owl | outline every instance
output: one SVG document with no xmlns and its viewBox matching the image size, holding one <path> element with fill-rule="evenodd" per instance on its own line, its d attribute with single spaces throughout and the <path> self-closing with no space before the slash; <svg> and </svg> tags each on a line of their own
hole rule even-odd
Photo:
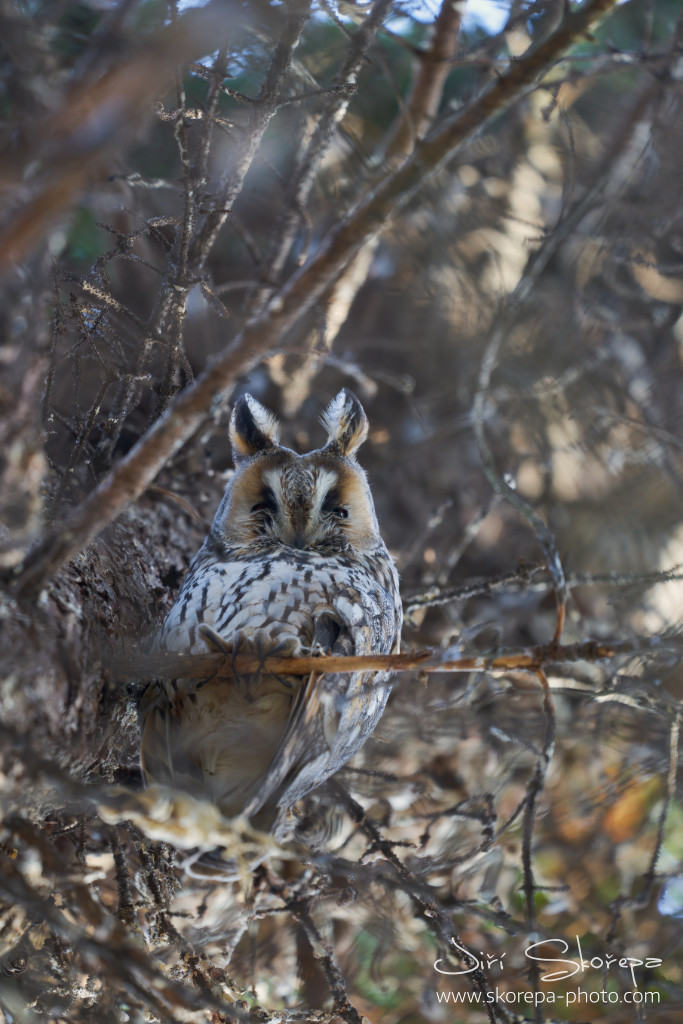
<svg viewBox="0 0 683 1024">
<path fill-rule="evenodd" d="M 362 655 L 398 652 L 402 617 L 397 571 L 380 535 L 370 488 L 355 455 L 368 433 L 368 420 L 358 398 L 344 388 L 330 404 L 321 420 L 329 435 L 323 448 L 301 455 L 280 445 L 278 420 L 249 394 L 238 400 L 231 415 L 230 436 L 235 467 L 209 533 L 193 561 L 158 641 L 161 650 L 197 654 L 209 651 L 287 655 L 321 654 Z M 213 801 L 225 815 L 245 815 L 260 829 L 276 831 L 294 804 L 346 764 L 375 729 L 390 694 L 390 677 L 385 673 L 274 675 L 263 670 L 250 677 L 151 684 L 142 701 L 141 763 L 146 781 L 181 788 Z"/>
</svg>

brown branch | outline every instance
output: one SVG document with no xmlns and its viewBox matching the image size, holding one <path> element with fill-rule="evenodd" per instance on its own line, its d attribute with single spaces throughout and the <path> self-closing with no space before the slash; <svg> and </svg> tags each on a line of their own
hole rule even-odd
<svg viewBox="0 0 683 1024">
<path fill-rule="evenodd" d="M 551 664 L 608 659 L 621 656 L 645 656 L 672 650 L 680 651 L 683 645 L 677 637 L 665 638 L 656 636 L 609 642 L 591 640 L 571 645 L 547 644 L 492 654 L 452 658 L 437 650 L 426 649 L 402 654 L 347 656 L 334 655 L 260 658 L 253 655 L 238 655 L 233 658 L 218 654 L 191 655 L 162 652 L 129 655 L 119 660 L 116 670 L 130 678 L 150 676 L 161 678 L 231 678 L 266 671 L 273 674 L 305 675 L 311 672 L 346 673 L 362 671 L 418 672 L 423 673 L 485 671 L 489 672 L 530 671 L 537 673 L 545 666 Z"/>
<path fill-rule="evenodd" d="M 139 42 L 104 72 L 100 64 L 88 69 L 65 90 L 62 101 L 43 123 L 33 126 L 40 146 L 17 153 L 12 159 L 3 161 L 0 179 L 8 193 L 3 201 L 11 209 L 11 198 L 20 200 L 0 231 L 0 271 L 23 258 L 54 221 L 85 187 L 89 177 L 105 157 L 115 153 L 139 123 L 148 116 L 151 99 L 161 90 L 177 64 L 191 57 L 199 56 L 211 48 L 227 12 L 218 13 L 213 6 L 201 11 L 190 11 L 141 46 Z M 34 162 L 40 162 L 45 167 L 28 197 L 22 202 L 26 190 L 25 169 Z"/>
<path fill-rule="evenodd" d="M 280 293 L 272 298 L 263 314 L 251 321 L 214 361 L 210 362 L 194 384 L 181 392 L 138 443 L 64 523 L 49 532 L 12 574 L 16 594 L 34 594 L 60 566 L 88 544 L 147 488 L 164 464 L 201 425 L 214 403 L 224 398 L 236 378 L 254 366 L 266 352 L 281 344 L 282 337 L 308 311 L 359 250 L 405 206 L 423 184 L 439 172 L 464 144 L 522 96 L 597 19 L 615 5 L 616 0 L 588 0 L 576 10 L 567 14 L 560 28 L 534 51 L 513 64 L 508 73 L 494 80 L 468 107 L 448 118 L 440 129 L 418 145 L 412 157 L 368 195 L 328 234 L 311 262 L 291 277 Z"/>
<path fill-rule="evenodd" d="M 401 117 L 397 123 L 387 148 L 387 153 L 390 158 L 409 155 L 418 139 L 422 138 L 432 126 L 440 104 L 446 80 L 452 69 L 451 61 L 454 55 L 461 22 L 461 9 L 449 0 L 443 0 L 440 10 L 435 22 L 432 43 L 428 50 L 420 53 L 420 66 Z"/>
<path fill-rule="evenodd" d="M 461 20 L 460 10 L 449 0 L 443 0 L 439 13 L 435 21 L 431 45 L 425 52 L 419 51 L 420 63 L 409 94 L 391 130 L 384 148 L 387 166 L 397 166 L 411 154 L 418 139 L 423 138 L 432 126 L 440 104 L 446 80 L 451 70 L 450 61 L 455 52 Z M 321 299 L 324 321 L 322 345 L 319 330 L 314 330 L 307 340 L 308 356 L 298 368 L 284 393 L 285 409 L 289 414 L 297 410 L 307 396 L 312 381 L 321 363 L 329 353 L 356 297 L 365 281 L 379 243 L 379 234 L 366 242 Z"/>
</svg>

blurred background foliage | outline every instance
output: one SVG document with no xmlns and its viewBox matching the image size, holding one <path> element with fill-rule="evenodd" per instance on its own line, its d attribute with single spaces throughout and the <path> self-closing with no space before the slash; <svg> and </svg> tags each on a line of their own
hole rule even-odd
<svg viewBox="0 0 683 1024">
<path fill-rule="evenodd" d="M 514 1020 L 678 1020 L 682 1000 L 683 820 L 676 794 L 681 666 L 683 249 L 681 11 L 677 0 L 624 0 L 513 106 L 482 129 L 423 187 L 351 269 L 207 414 L 205 422 L 135 505 L 28 606 L 2 597 L 3 858 L 0 1005 L 8 1020 L 360 1020 L 379 1022 Z M 439 35 L 437 2 L 395 4 L 345 80 L 342 71 L 375 4 L 218 3 L 217 52 L 195 52 L 139 78 L 139 103 L 95 90 L 119 66 L 139 72 L 163 30 L 188 14 L 164 3 L 5 2 L 0 13 L 0 97 L 4 231 L 34 197 L 35 238 L 4 271 L 0 317 L 0 536 L 3 566 L 11 571 L 32 541 L 85 497 L 204 368 L 318 248 L 326 233 L 414 146 L 395 142 L 415 115 L 411 94 Z M 134 695 L 111 669 L 111 643 L 133 644 L 163 621 L 232 470 L 226 433 L 231 400 L 246 389 L 282 417 L 285 443 L 304 451 L 321 444 L 320 411 L 343 384 L 360 395 L 372 424 L 361 462 L 369 472 L 382 531 L 399 565 L 407 614 L 404 645 L 476 653 L 550 642 L 557 622 L 553 587 L 531 518 L 505 498 L 505 483 L 548 524 L 567 576 L 569 598 L 564 640 L 634 640 L 635 654 L 548 668 L 557 735 L 550 763 L 549 716 L 537 678 L 520 672 L 400 677 L 378 733 L 338 781 L 350 797 L 324 792 L 310 812 L 327 818 L 319 837 L 236 884 L 187 877 L 173 841 L 97 817 L 98 788 L 116 782 L 139 789 Z M 468 3 L 451 15 L 452 47 L 430 120 L 438 125 L 557 29 L 566 8 L 561 2 Z M 556 993 L 555 1004 L 447 1005 L 436 993 L 470 990 L 433 970 L 457 939 L 484 962 L 492 989 Z M 588 955 L 659 959 L 649 970 L 594 967 L 560 983 L 539 982 L 523 952 L 533 941 L 565 939 L 576 958 L 577 936 Z M 296 17 L 302 30 L 275 98 L 262 90 L 273 55 Z M 193 264 L 183 240 L 219 210 L 225 224 Z M 302 207 L 289 187 L 306 165 L 308 144 L 329 117 Z M 50 208 L 45 182 L 67 166 L 69 200 Z M 578 988 L 617 995 L 610 1004 L 570 1002 Z M 659 993 L 659 1003 L 626 1002 L 633 991 Z M 481 368 L 501 335 L 488 384 Z M 481 430 L 496 472 L 486 475 Z M 273 100 L 262 138 L 259 114 Z"/>
</svg>

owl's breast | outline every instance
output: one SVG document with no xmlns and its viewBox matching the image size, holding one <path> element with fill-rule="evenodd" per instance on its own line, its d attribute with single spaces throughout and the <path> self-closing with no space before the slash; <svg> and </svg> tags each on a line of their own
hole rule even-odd
<svg viewBox="0 0 683 1024">
<path fill-rule="evenodd" d="M 295 637 L 299 647 L 305 649 L 313 643 L 316 621 L 323 612 L 331 612 L 359 641 L 354 646 L 361 651 L 377 650 L 376 638 L 382 627 L 390 597 L 373 569 L 349 558 L 278 546 L 271 550 L 231 549 L 219 560 L 209 550 L 200 550 L 163 628 L 161 644 L 168 649 L 196 653 L 206 651 L 206 644 L 198 628 L 205 623 L 226 640 L 237 634 L 247 639 L 257 634 L 278 644 Z"/>
</svg>

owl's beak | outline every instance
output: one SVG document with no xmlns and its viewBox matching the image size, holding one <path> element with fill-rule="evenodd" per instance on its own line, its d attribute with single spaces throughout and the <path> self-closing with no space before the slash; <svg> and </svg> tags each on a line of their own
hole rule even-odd
<svg viewBox="0 0 683 1024">
<path fill-rule="evenodd" d="M 298 510 L 292 518 L 292 546 L 300 551 L 307 546 L 306 536 L 307 518 L 303 511 Z"/>
</svg>

